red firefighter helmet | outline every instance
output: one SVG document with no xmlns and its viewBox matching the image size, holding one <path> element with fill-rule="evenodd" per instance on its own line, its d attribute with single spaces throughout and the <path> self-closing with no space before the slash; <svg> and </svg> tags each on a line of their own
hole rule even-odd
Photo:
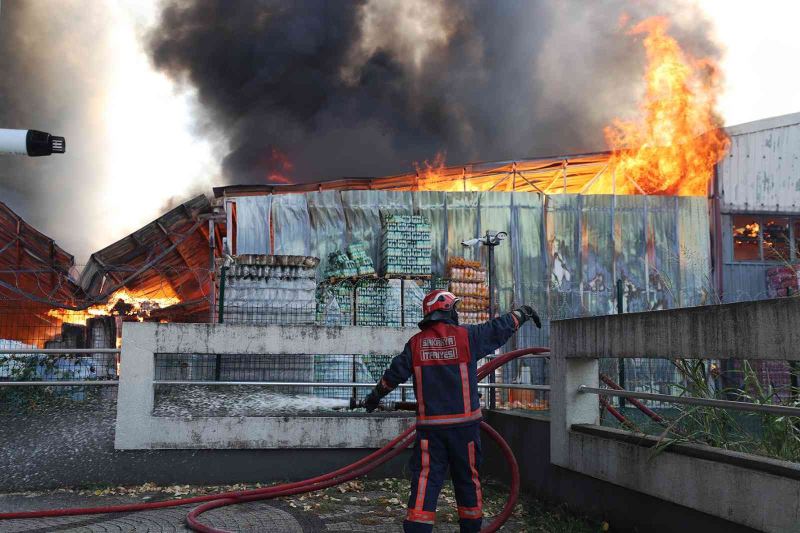
<svg viewBox="0 0 800 533">
<path fill-rule="evenodd" d="M 444 290 L 434 290 L 427 294 L 423 300 L 423 315 L 426 317 L 437 311 L 443 311 L 448 313 L 454 309 L 457 303 L 462 301 L 452 293 Z"/>
</svg>

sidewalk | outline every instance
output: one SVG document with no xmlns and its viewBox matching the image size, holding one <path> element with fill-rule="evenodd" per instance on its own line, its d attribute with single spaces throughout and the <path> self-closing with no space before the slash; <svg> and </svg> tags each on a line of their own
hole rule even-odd
<svg viewBox="0 0 800 533">
<path fill-rule="evenodd" d="M 389 479 L 355 481 L 317 493 L 275 500 L 249 503 L 215 509 L 203 515 L 204 522 L 218 528 L 241 532 L 309 533 L 330 531 L 376 533 L 401 533 L 408 487 L 407 480 Z M 257 486 L 193 487 L 186 486 L 158 487 L 148 484 L 137 487 L 73 491 L 63 490 L 35 493 L 0 494 L 0 512 L 86 506 L 97 506 L 152 501 L 232 490 L 241 490 Z M 181 532 L 190 531 L 185 524 L 185 516 L 194 505 L 140 512 L 27 520 L 0 521 L 0 532 L 29 533 L 62 532 L 88 533 L 159 532 Z M 558 531 L 582 532 L 597 531 L 600 526 L 543 506 L 538 502 L 525 499 L 518 505 L 512 518 L 502 530 L 511 532 Z M 448 485 L 440 498 L 435 532 L 458 532 L 456 511 L 452 491 Z M 502 488 L 488 482 L 484 490 L 487 515 L 492 517 L 502 508 L 506 495 Z"/>
</svg>

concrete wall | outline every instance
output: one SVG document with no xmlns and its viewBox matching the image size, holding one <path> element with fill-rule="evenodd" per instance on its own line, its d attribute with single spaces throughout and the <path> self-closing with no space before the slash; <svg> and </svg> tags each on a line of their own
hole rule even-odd
<svg viewBox="0 0 800 533">
<path fill-rule="evenodd" d="M 703 456 L 694 449 L 689 453 L 652 453 L 655 442 L 645 437 L 630 441 L 631 433 L 612 431 L 598 426 L 597 395 L 578 393 L 578 386 L 598 387 L 598 357 L 662 357 L 772 359 L 795 360 L 799 359 L 800 331 L 797 327 L 797 318 L 800 314 L 800 299 L 780 299 L 653 312 L 557 321 L 552 324 L 550 457 L 552 464 L 652 496 L 760 530 L 779 532 L 800 532 L 800 465 L 767 460 L 744 454 L 734 454 L 703 447 L 707 453 Z"/>
<path fill-rule="evenodd" d="M 726 358 L 800 360 L 800 329 L 796 326 L 800 313 L 800 298 L 783 298 L 770 300 L 676 309 L 662 311 L 590 317 L 558 321 L 551 324 L 551 340 L 554 352 L 558 349 L 559 357 L 574 358 L 615 357 L 655 357 L 674 358 L 678 357 L 712 359 Z"/>
<path fill-rule="evenodd" d="M 115 440 L 116 449 L 291 448 L 363 448 L 380 447 L 406 428 L 414 420 L 410 417 L 360 416 L 298 416 L 250 417 L 236 416 L 200 417 L 154 417 L 153 410 L 154 353 L 214 354 L 238 354 L 245 358 L 249 354 L 362 354 L 366 355 L 399 353 L 415 330 L 395 328 L 383 328 L 292 326 L 255 326 L 220 324 L 176 324 L 126 323 L 123 329 L 121 373 Z"/>
<path fill-rule="evenodd" d="M 551 461 L 550 450 L 550 420 L 539 415 L 494 411 L 486 413 L 486 419 L 508 442 L 515 454 L 520 468 L 522 490 L 535 496 L 556 503 L 563 503 L 576 512 L 609 522 L 612 531 L 629 531 L 655 533 L 699 531 L 706 533 L 742 533 L 756 531 L 747 527 L 615 484 L 554 465 Z M 484 463 L 481 474 L 507 483 L 508 469 L 499 449 L 484 437 Z M 763 496 L 755 501 L 761 501 Z"/>
</svg>

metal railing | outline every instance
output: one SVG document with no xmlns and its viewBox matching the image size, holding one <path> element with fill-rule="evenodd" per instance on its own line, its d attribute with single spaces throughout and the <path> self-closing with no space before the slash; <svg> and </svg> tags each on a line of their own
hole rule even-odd
<svg viewBox="0 0 800 533">
<path fill-rule="evenodd" d="M 354 387 L 361 388 L 373 388 L 376 383 L 352 382 L 305 382 L 275 381 L 209 381 L 187 380 L 155 380 L 152 385 L 174 385 L 229 386 L 240 386 L 244 385 L 251 386 L 255 385 L 260 386 L 273 386 L 277 387 L 294 386 L 325 387 L 329 387 L 350 388 Z M 538 385 L 503 383 L 478 383 L 478 387 L 483 388 L 513 389 L 532 390 L 541 390 L 550 391 L 550 385 Z M 397 388 L 413 388 L 412 384 L 401 384 Z"/>
<path fill-rule="evenodd" d="M 680 396 L 652 393 L 589 387 L 581 384 L 578 388 L 578 393 L 585 393 L 628 398 L 646 399 L 673 403 L 704 406 L 752 412 L 762 412 L 782 416 L 800 416 L 800 408 L 776 405 L 759 404 L 726 400 Z"/>
</svg>

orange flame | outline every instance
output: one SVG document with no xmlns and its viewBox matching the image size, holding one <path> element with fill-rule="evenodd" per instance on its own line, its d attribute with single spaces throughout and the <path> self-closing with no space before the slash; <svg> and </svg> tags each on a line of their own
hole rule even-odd
<svg viewBox="0 0 800 533">
<path fill-rule="evenodd" d="M 293 182 L 291 176 L 294 170 L 294 165 L 286 153 L 274 147 L 273 147 L 267 163 L 269 170 L 266 177 L 266 182 L 273 184 L 289 184 Z"/>
<path fill-rule="evenodd" d="M 721 121 L 715 110 L 720 83 L 720 73 L 715 63 L 709 58 L 696 59 L 683 51 L 677 41 L 667 33 L 669 22 L 665 17 L 652 17 L 640 22 L 629 31 L 630 35 L 646 34 L 643 43 L 646 51 L 647 65 L 645 76 L 646 92 L 641 107 L 643 118 L 639 121 L 614 120 L 604 131 L 607 142 L 612 151 L 608 170 L 592 189 L 591 193 L 650 194 L 692 196 L 706 195 L 713 174 L 714 166 L 724 155 L 729 145 L 729 139 L 721 128 Z"/>
<path fill-rule="evenodd" d="M 48 316 L 58 319 L 63 323 L 77 324 L 84 325 L 89 318 L 117 314 L 136 317 L 140 322 L 149 316 L 152 310 L 166 307 L 180 303 L 180 299 L 171 287 L 164 285 L 154 294 L 150 291 L 141 291 L 133 292 L 123 288 L 113 293 L 105 304 L 99 304 L 80 311 L 61 309 L 52 309 L 48 311 Z"/>
<path fill-rule="evenodd" d="M 416 172 L 417 180 L 417 190 L 431 191 L 450 192 L 477 191 L 482 189 L 474 183 L 470 181 L 471 176 L 463 174 L 464 179 L 460 179 L 457 175 L 453 174 L 447 175 L 445 172 L 445 162 L 446 154 L 441 151 L 437 153 L 432 161 L 425 160 L 422 164 L 415 162 L 413 165 Z M 488 188 L 492 185 L 488 185 L 484 188 Z"/>
</svg>

